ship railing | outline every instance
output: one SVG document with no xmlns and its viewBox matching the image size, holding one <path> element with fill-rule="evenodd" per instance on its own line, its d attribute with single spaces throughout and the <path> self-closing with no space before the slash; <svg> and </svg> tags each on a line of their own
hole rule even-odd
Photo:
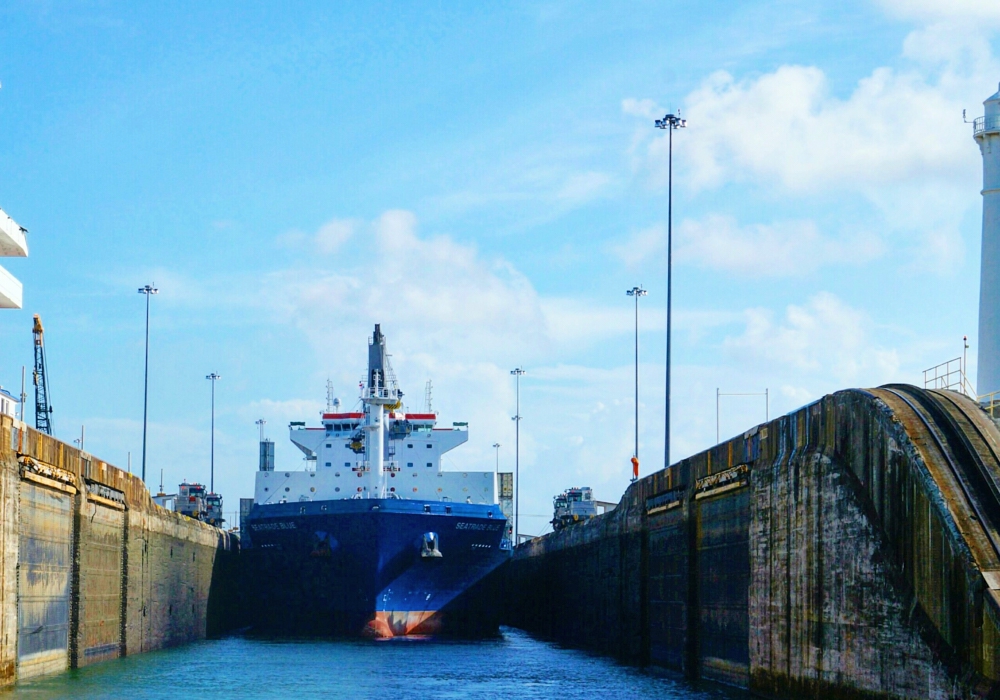
<svg viewBox="0 0 1000 700">
<path fill-rule="evenodd" d="M 979 117 L 973 120 L 974 136 L 978 136 L 987 132 L 1000 132 L 1000 115 L 995 116 L 985 117 Z"/>
<path fill-rule="evenodd" d="M 963 358 L 958 357 L 930 368 L 924 371 L 924 389 L 949 390 L 965 394 L 974 399 L 977 398 L 976 392 L 967 378 Z"/>
<path fill-rule="evenodd" d="M 393 385 L 386 387 L 381 386 L 372 388 L 366 387 L 362 390 L 362 399 L 375 399 L 398 400 L 399 396 L 398 386 Z"/>
<path fill-rule="evenodd" d="M 1000 418 L 1000 391 L 996 391 L 978 397 L 979 402 L 984 411 L 985 411 L 995 420 Z"/>
</svg>

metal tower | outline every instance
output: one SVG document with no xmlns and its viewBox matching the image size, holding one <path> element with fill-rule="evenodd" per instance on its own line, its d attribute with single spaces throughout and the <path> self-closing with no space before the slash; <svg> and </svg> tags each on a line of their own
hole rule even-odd
<svg viewBox="0 0 1000 700">
<path fill-rule="evenodd" d="M 44 349 L 44 332 L 40 316 L 35 313 L 33 326 L 34 346 L 34 365 L 33 378 L 35 389 L 35 423 L 36 429 L 52 436 L 51 416 L 52 408 L 49 403 L 47 380 L 47 368 Z"/>
</svg>

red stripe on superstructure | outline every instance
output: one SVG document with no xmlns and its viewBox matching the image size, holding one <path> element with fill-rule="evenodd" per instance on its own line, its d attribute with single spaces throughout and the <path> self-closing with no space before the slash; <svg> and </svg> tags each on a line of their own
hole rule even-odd
<svg viewBox="0 0 1000 700">
<path fill-rule="evenodd" d="M 357 412 L 359 413 L 324 413 L 322 417 L 324 420 L 331 419 L 359 419 L 363 418 L 363 413 Z"/>
<path fill-rule="evenodd" d="M 437 417 L 436 414 L 430 413 L 407 413 L 406 416 L 408 419 L 415 420 L 436 420 Z"/>
</svg>

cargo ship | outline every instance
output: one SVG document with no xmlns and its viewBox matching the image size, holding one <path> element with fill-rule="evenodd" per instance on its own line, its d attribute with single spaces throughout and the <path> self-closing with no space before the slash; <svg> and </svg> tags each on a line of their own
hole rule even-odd
<svg viewBox="0 0 1000 700">
<path fill-rule="evenodd" d="M 507 520 L 497 502 L 496 472 L 442 471 L 441 455 L 468 441 L 467 423 L 456 423 L 450 428 L 438 428 L 436 412 L 407 413 L 378 324 L 369 342 L 368 368 L 356 410 L 341 412 L 339 401 L 332 401 L 317 428 L 296 421 L 289 425 L 291 441 L 306 455 L 303 470 L 274 470 L 273 457 L 262 457 L 256 480 L 254 499 L 241 527 L 242 548 L 249 568 L 244 594 L 255 630 L 304 634 L 361 634 L 384 638 L 420 635 L 478 636 L 497 633 L 499 620 L 492 574 L 511 554 Z"/>
</svg>

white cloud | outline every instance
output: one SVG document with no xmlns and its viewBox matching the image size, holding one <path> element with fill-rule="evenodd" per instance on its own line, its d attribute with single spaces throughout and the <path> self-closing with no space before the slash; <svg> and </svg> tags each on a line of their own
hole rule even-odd
<svg viewBox="0 0 1000 700">
<path fill-rule="evenodd" d="M 683 100 L 688 126 L 676 147 L 677 166 L 684 170 L 683 185 L 697 189 L 716 187 L 728 182 L 746 182 L 798 192 L 857 191 L 869 197 L 886 188 L 930 183 L 968 189 L 979 174 L 978 156 L 969 128 L 960 123 L 961 110 L 968 107 L 970 117 L 978 116 L 981 101 L 994 91 L 1000 67 L 992 54 L 987 33 L 990 26 L 1000 26 L 1000 3 L 891 0 L 883 3 L 889 13 L 926 23 L 904 39 L 901 67 L 878 67 L 859 80 L 848 94 L 839 94 L 819 66 L 784 64 L 770 73 L 740 78 L 722 70 L 711 75 Z M 666 185 L 667 141 L 665 135 L 654 137 L 644 128 L 637 167 L 650 169 L 654 184 Z M 623 111 L 645 119 L 650 117 L 651 101 L 630 99 L 623 102 Z"/>
<path fill-rule="evenodd" d="M 640 117 L 649 120 L 653 120 L 662 117 L 665 111 L 661 108 L 651 99 L 643 99 L 627 98 L 622 101 L 622 113 L 626 115 Z"/>
<path fill-rule="evenodd" d="M 960 233 L 955 226 L 930 229 L 921 233 L 913 250 L 912 262 L 908 266 L 911 271 L 941 275 L 951 273 L 957 270 L 964 259 L 965 251 L 965 245 Z"/>
<path fill-rule="evenodd" d="M 334 219 L 322 225 L 317 232 L 315 236 L 315 241 L 320 252 L 326 254 L 330 254 L 335 252 L 346 242 L 353 236 L 356 224 L 356 221 L 341 219 Z"/>
<path fill-rule="evenodd" d="M 288 422 L 314 418 L 325 409 L 325 405 L 319 401 L 306 399 L 275 400 L 266 398 L 258 400 L 238 409 L 238 414 L 247 422 L 266 416 L 265 434 L 281 434 Z"/>
<path fill-rule="evenodd" d="M 876 233 L 858 233 L 838 238 L 822 235 L 813 221 L 781 221 L 770 224 L 756 224 L 741 226 L 733 216 L 710 214 L 699 220 L 686 219 L 677 226 L 675 237 L 675 263 L 688 264 L 747 277 L 798 276 L 811 273 L 823 266 L 833 264 L 862 264 L 879 257 L 883 251 L 883 243 Z M 610 246 L 611 251 L 631 269 L 652 263 L 664 263 L 666 254 L 666 227 L 661 223 L 636 232 L 623 241 Z"/>
<path fill-rule="evenodd" d="M 591 171 L 571 175 L 556 194 L 557 199 L 580 203 L 589 201 L 605 193 L 611 182 L 610 176 L 605 173 Z"/>
<path fill-rule="evenodd" d="M 717 186 L 728 180 L 764 179 L 795 191 L 816 191 L 826 187 L 860 189 L 918 179 L 959 176 L 975 154 L 964 129 L 944 127 L 959 118 L 962 103 L 936 86 L 928 85 L 919 73 L 900 73 L 888 68 L 879 68 L 859 82 L 853 93 L 844 100 L 832 94 L 825 74 L 817 67 L 788 65 L 755 79 L 738 81 L 725 71 L 713 74 L 686 99 L 690 133 L 683 150 L 693 187 Z M 651 152 L 660 160 L 664 160 L 666 144 L 662 137 L 655 142 Z"/>
<path fill-rule="evenodd" d="M 827 264 L 860 264 L 878 257 L 882 251 L 882 243 L 874 234 L 862 235 L 839 239 L 823 236 L 812 221 L 792 221 L 742 226 L 732 217 L 712 214 L 701 220 L 684 220 L 678 228 L 677 258 L 679 262 L 688 262 L 703 267 L 750 277 L 759 276 L 798 276 L 808 274 Z"/>
<path fill-rule="evenodd" d="M 645 263 L 656 260 L 666 255 L 666 226 L 662 224 L 658 224 L 635 232 L 622 242 L 611 244 L 610 249 L 626 266 L 633 269 Z"/>
<path fill-rule="evenodd" d="M 873 338 L 874 324 L 865 312 L 850 307 L 829 292 L 814 295 L 804 306 L 788 305 L 783 319 L 775 321 L 773 313 L 767 309 L 750 309 L 745 312 L 746 326 L 743 335 L 726 338 L 724 346 L 735 359 L 748 365 L 779 367 L 785 372 L 804 372 L 836 381 L 839 387 L 855 385 L 859 382 L 867 385 L 878 384 L 897 378 L 900 362 L 896 350 L 883 347 Z"/>
<path fill-rule="evenodd" d="M 1000 23 L 1000 5 L 993 0 L 880 0 L 879 4 L 891 15 L 904 19 L 924 21 L 953 21 L 981 25 L 985 23 L 996 25 Z"/>
</svg>

